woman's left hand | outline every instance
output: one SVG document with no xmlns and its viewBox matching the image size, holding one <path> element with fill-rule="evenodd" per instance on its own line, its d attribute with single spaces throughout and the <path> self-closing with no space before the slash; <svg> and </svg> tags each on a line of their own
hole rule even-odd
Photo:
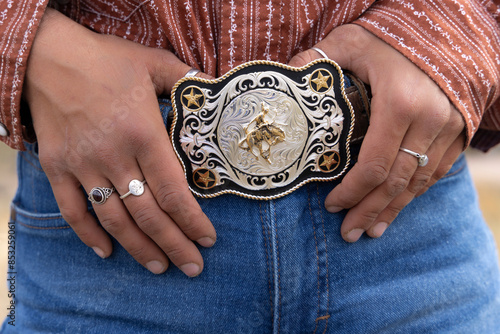
<svg viewBox="0 0 500 334">
<path fill-rule="evenodd" d="M 371 86 L 372 95 L 371 106 L 370 125 L 359 154 L 358 161 L 346 175 L 341 183 L 330 192 L 325 201 L 326 209 L 333 213 L 349 209 L 341 228 L 342 237 L 349 242 L 356 242 L 364 232 L 373 237 L 380 237 L 402 209 L 416 197 L 422 194 L 432 185 L 444 176 L 464 149 L 465 137 L 464 132 L 465 124 L 462 116 L 435 82 L 419 68 L 395 49 L 360 26 L 349 24 L 334 29 L 326 38 L 316 45 L 342 68 L 350 70 L 363 81 Z M 290 62 L 291 66 L 302 66 L 313 60 L 322 57 L 314 50 L 308 50 L 295 56 Z M 427 154 L 429 161 L 426 166 L 418 166 L 418 161 L 414 156 L 399 150 L 405 148 L 420 154 Z"/>
</svg>

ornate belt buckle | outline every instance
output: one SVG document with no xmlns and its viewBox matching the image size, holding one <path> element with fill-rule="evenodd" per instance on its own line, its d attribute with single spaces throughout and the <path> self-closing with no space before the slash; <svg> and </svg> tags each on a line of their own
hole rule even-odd
<svg viewBox="0 0 500 334">
<path fill-rule="evenodd" d="M 290 193 L 309 182 L 339 180 L 347 170 L 350 162 L 350 151 L 349 144 L 354 122 L 354 113 L 344 91 L 344 77 L 339 66 L 331 60 L 321 59 L 312 62 L 300 69 L 273 62 L 255 61 L 240 65 L 218 79 L 208 80 L 195 77 L 183 78 L 173 87 L 172 96 L 174 119 L 170 130 L 174 148 L 183 166 L 190 189 L 198 196 L 207 198 L 229 193 L 255 199 L 274 199 Z"/>
</svg>

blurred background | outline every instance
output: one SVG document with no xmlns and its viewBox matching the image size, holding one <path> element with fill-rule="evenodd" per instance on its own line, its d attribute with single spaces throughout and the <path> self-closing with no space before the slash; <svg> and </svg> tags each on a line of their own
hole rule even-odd
<svg viewBox="0 0 500 334">
<path fill-rule="evenodd" d="M 486 154 L 475 150 L 469 150 L 466 152 L 468 159 L 469 167 L 478 191 L 480 203 L 485 218 L 493 232 L 498 244 L 500 244 L 500 147 L 499 147 Z M 4 278 L 7 270 L 7 238 L 10 201 L 14 195 L 17 184 L 16 170 L 16 152 L 12 150 L 2 143 L 0 143 L 0 320 L 8 313 L 6 309 L 9 304 L 9 300 L 7 296 L 7 283 Z"/>
</svg>

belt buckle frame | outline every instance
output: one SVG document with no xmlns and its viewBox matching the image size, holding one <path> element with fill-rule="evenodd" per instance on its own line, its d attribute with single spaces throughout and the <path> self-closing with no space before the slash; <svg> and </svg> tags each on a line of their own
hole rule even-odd
<svg viewBox="0 0 500 334">
<path fill-rule="evenodd" d="M 344 90 L 344 77 L 340 68 L 335 62 L 327 59 L 319 59 L 299 68 L 268 61 L 254 61 L 242 64 L 218 79 L 210 80 L 194 77 L 183 78 L 177 82 L 172 91 L 172 103 L 174 115 L 170 133 L 174 149 L 183 167 L 191 192 L 200 197 L 209 198 L 228 193 L 259 200 L 275 199 L 287 195 L 310 181 L 329 181 L 340 180 L 349 167 L 351 157 L 349 145 L 355 121 L 353 110 Z"/>
</svg>

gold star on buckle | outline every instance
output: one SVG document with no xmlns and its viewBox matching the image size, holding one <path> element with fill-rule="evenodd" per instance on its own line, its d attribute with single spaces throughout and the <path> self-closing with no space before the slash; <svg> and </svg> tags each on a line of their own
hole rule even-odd
<svg viewBox="0 0 500 334">
<path fill-rule="evenodd" d="M 216 184 L 216 176 L 214 172 L 208 169 L 204 168 L 200 168 L 196 170 L 195 170 L 193 174 L 193 179 L 196 185 L 201 188 L 204 189 L 209 189 L 215 186 Z"/>
<path fill-rule="evenodd" d="M 332 171 L 336 169 L 338 166 L 340 162 L 340 157 L 338 152 L 334 151 L 329 151 L 331 152 L 326 152 L 319 157 L 318 162 L 318 168 L 323 172 L 327 173 Z"/>
<path fill-rule="evenodd" d="M 327 71 L 325 76 L 322 70 L 316 70 L 311 76 L 311 82 L 315 84 L 316 85 L 315 89 L 311 84 L 311 89 L 316 92 L 321 93 L 323 93 L 327 91 L 331 88 L 331 83 L 329 84 L 328 82 L 331 78 L 331 76 Z"/>
<path fill-rule="evenodd" d="M 183 91 L 182 96 L 182 103 L 185 108 L 191 111 L 196 111 L 202 108 L 204 103 L 204 95 L 202 91 L 197 87 L 196 87 L 190 86 L 192 87 L 188 87 Z M 200 104 L 200 99 L 202 99 L 202 101 Z M 186 92 L 189 90 L 189 93 Z M 195 108 L 191 107 L 194 106 Z"/>
</svg>

